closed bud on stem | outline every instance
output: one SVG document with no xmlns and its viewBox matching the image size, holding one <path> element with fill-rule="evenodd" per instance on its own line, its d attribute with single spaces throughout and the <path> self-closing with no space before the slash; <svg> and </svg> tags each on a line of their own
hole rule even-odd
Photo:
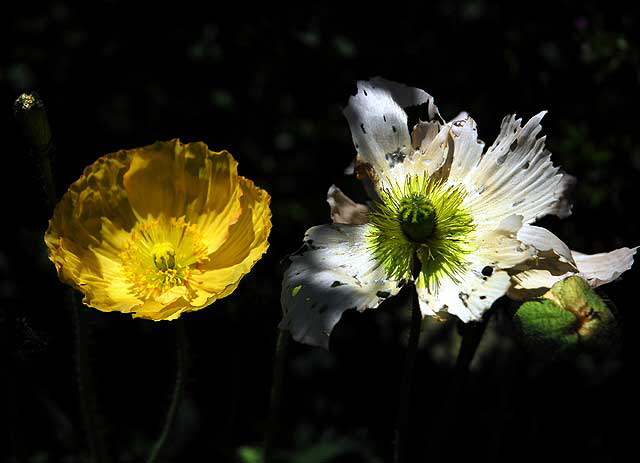
<svg viewBox="0 0 640 463">
<path fill-rule="evenodd" d="M 22 93 L 15 102 L 14 107 L 15 116 L 28 143 L 34 148 L 39 150 L 43 150 L 47 148 L 51 141 L 51 132 L 44 104 L 42 100 L 36 92 Z"/>
<path fill-rule="evenodd" d="M 572 276 L 557 283 L 541 298 L 523 303 L 515 314 L 514 320 L 520 336 L 526 348 L 536 355 L 557 357 L 572 355 L 582 352 L 604 353 L 616 350 L 619 346 L 620 326 L 618 321 L 602 299 L 597 295 L 581 277 Z"/>
</svg>

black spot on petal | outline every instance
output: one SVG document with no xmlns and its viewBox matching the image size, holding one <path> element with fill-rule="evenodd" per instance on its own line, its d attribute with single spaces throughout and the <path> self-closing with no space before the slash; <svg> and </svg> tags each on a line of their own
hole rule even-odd
<svg viewBox="0 0 640 463">
<path fill-rule="evenodd" d="M 337 281 L 335 281 L 331 284 L 331 288 L 333 288 L 344 285 L 346 284 L 342 282 L 335 280 Z"/>
<path fill-rule="evenodd" d="M 385 299 L 389 297 L 390 296 L 390 292 L 386 291 L 378 291 L 376 294 L 377 297 Z"/>
<path fill-rule="evenodd" d="M 486 266 L 482 269 L 481 273 L 485 276 L 490 277 L 493 273 L 493 268 L 490 266 Z"/>
</svg>

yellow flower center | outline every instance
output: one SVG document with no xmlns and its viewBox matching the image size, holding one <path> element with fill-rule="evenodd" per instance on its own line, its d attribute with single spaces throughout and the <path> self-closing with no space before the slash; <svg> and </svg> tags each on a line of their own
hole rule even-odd
<svg viewBox="0 0 640 463">
<path fill-rule="evenodd" d="M 127 278 L 131 284 L 130 290 L 139 297 L 144 298 L 161 295 L 177 286 L 185 286 L 189 290 L 189 279 L 195 272 L 199 272 L 199 264 L 208 259 L 207 249 L 196 226 L 188 223 L 182 218 L 176 219 L 150 218 L 138 223 L 131 232 L 129 243 L 121 255 Z"/>
</svg>

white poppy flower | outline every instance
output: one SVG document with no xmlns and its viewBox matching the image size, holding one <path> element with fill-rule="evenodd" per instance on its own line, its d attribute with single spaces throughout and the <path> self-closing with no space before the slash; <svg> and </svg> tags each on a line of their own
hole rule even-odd
<svg viewBox="0 0 640 463">
<path fill-rule="evenodd" d="M 543 137 L 538 137 L 544 112 L 535 115 L 523 127 L 515 115 L 504 118 L 499 135 L 487 150 L 478 138 L 475 122 L 464 112 L 449 123 L 443 122 L 431 96 L 422 90 L 378 78 L 359 82 L 357 94 L 351 97 L 344 113 L 349 123 L 357 155 L 355 170 L 372 199 L 372 208 L 355 203 L 334 186 L 329 189 L 328 196 L 333 224 L 316 226 L 306 232 L 302 249 L 290 257 L 291 263 L 284 276 L 281 297 L 284 315 L 280 328 L 289 331 L 297 341 L 327 348 L 331 331 L 345 310 L 374 308 L 389 297 L 396 295 L 411 276 L 411 266 L 415 254 L 419 257 L 421 267 L 416 287 L 423 316 L 449 312 L 465 322 L 479 320 L 496 299 L 506 294 L 514 298 L 530 298 L 542 294 L 557 281 L 575 274 L 582 276 L 594 287 L 612 281 L 631 267 L 636 249 L 622 248 L 609 253 L 589 256 L 572 251 L 557 237 L 547 230 L 531 224 L 548 213 L 566 218 L 571 212 L 565 193 L 575 180 L 552 165 Z M 427 104 L 430 121 L 418 123 L 410 134 L 404 107 Z"/>
</svg>

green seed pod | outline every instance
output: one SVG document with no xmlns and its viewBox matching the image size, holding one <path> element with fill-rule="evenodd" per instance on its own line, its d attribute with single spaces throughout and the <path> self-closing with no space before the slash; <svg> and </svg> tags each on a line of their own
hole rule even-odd
<svg viewBox="0 0 640 463">
<path fill-rule="evenodd" d="M 583 279 L 577 276 L 573 276 L 555 284 L 542 298 L 523 303 L 515 314 L 514 321 L 525 347 L 533 353 L 545 356 L 565 356 L 584 351 L 598 353 L 611 352 L 619 347 L 620 330 L 619 323 L 602 299 L 593 291 Z"/>
</svg>

